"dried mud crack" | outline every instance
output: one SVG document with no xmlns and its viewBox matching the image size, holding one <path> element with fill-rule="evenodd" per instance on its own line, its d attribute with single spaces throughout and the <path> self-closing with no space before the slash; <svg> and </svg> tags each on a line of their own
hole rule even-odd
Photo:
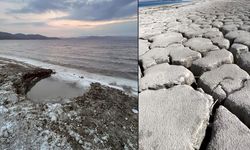
<svg viewBox="0 0 250 150">
<path fill-rule="evenodd" d="M 2 58 L 0 60 L 0 145 L 0 149 L 56 149 L 60 150 L 63 149 L 67 150 L 74 149 L 109 149 L 113 150 L 120 149 L 137 149 L 138 131 L 138 115 L 131 110 L 138 109 L 137 102 L 137 98 L 126 95 L 124 92 L 108 87 L 102 85 L 98 83 L 93 83 L 88 91 L 82 96 L 69 99 L 64 103 L 35 103 L 27 98 L 26 93 L 35 83 L 42 79 L 51 75 L 54 71 L 47 69 L 43 69 Z"/>
<path fill-rule="evenodd" d="M 198 1 L 167 6 L 160 6 L 144 8 L 140 8 L 139 27 L 139 62 L 140 91 L 139 98 L 140 104 L 139 145 L 140 149 L 211 149 L 215 150 L 230 149 L 249 149 L 250 143 L 250 123 L 249 119 L 250 109 L 250 78 L 249 73 L 250 59 L 249 44 L 250 34 L 250 2 L 246 0 L 210 0 Z M 184 69 L 177 69 L 182 66 Z"/>
</svg>

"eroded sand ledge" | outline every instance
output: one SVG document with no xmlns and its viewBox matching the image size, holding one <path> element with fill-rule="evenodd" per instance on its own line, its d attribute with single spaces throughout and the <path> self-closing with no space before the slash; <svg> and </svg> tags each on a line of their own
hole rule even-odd
<svg viewBox="0 0 250 150">
<path fill-rule="evenodd" d="M 47 103 L 43 104 L 35 103 L 27 98 L 26 93 L 35 83 L 41 79 L 51 75 L 52 70 L 38 68 L 33 66 L 10 60 L 1 58 L 0 61 L 0 149 L 47 149 L 65 150 L 76 149 L 132 149 L 136 150 L 138 146 L 137 142 L 138 138 L 138 114 L 134 113 L 132 109 L 137 109 L 137 98 L 126 95 L 124 92 L 96 83 L 91 84 L 91 89 L 82 96 L 65 100 L 65 103 Z"/>
<path fill-rule="evenodd" d="M 163 150 L 170 149 L 239 149 L 244 150 L 250 148 L 250 85 L 250 54 L 249 50 L 250 46 L 250 1 L 246 0 L 205 0 L 201 1 L 197 0 L 189 3 L 144 8 L 140 8 L 139 27 L 139 73 L 140 83 L 139 106 L 140 110 L 139 117 L 139 146 L 141 150 L 152 149 L 159 149 Z M 179 69 L 180 65 L 184 68 Z"/>
</svg>

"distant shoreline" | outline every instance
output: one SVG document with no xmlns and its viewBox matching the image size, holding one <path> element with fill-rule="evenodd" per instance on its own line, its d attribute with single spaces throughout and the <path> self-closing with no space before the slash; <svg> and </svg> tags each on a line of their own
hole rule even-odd
<svg viewBox="0 0 250 150">
<path fill-rule="evenodd" d="M 60 39 L 56 37 L 49 37 L 38 34 L 24 34 L 20 33 L 14 34 L 6 32 L 0 32 L 0 40 L 43 40 L 56 39 Z"/>
<path fill-rule="evenodd" d="M 155 1 L 151 0 L 153 1 L 139 2 L 139 6 L 140 8 L 151 7 L 159 6 L 164 5 L 170 5 L 179 4 L 189 2 L 192 0 L 186 0 L 182 1 L 176 0 L 178 1 Z"/>
<path fill-rule="evenodd" d="M 19 65 L 32 66 L 30 67 L 37 68 L 50 69 L 56 72 L 56 78 L 67 81 L 73 81 L 77 80 L 80 84 L 86 85 L 84 84 L 88 82 L 91 83 L 96 83 L 96 82 L 109 87 L 123 91 L 124 91 L 128 88 L 132 90 L 133 91 L 130 91 L 133 96 L 136 96 L 137 92 L 137 88 L 136 84 L 137 84 L 135 80 L 120 77 L 116 77 L 108 76 L 100 74 L 87 72 L 79 70 L 75 68 L 71 68 L 64 66 L 50 64 L 43 62 L 35 60 L 22 58 L 13 57 L 5 55 L 0 55 L 0 61 L 3 60 L 11 61 Z"/>
<path fill-rule="evenodd" d="M 92 39 L 105 38 L 118 38 L 116 37 L 123 38 L 137 38 L 137 36 L 122 35 L 118 36 L 120 35 L 115 36 L 117 35 L 112 36 L 108 35 L 94 35 L 86 36 L 70 37 L 50 37 L 38 34 L 28 34 L 18 33 L 14 34 L 6 32 L 1 32 L 0 30 L 0 40 L 52 40 L 69 39 L 87 39 L 94 38 Z"/>
</svg>

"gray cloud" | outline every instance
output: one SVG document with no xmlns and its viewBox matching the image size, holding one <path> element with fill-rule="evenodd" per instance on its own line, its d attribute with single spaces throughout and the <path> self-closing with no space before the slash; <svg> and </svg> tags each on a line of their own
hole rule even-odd
<svg viewBox="0 0 250 150">
<path fill-rule="evenodd" d="M 17 23 L 13 23 L 9 24 L 12 25 L 25 26 L 32 26 L 36 27 L 41 26 L 47 26 L 47 24 L 43 22 L 18 22 Z"/>
<path fill-rule="evenodd" d="M 12 10 L 9 12 L 14 13 L 41 13 L 51 11 L 65 11 L 69 13 L 69 16 L 65 17 L 67 19 L 88 20 L 107 20 L 123 18 L 129 17 L 136 14 L 137 12 L 137 0 L 19 0 L 28 4 L 27 5 L 27 6 L 17 10 Z"/>
</svg>

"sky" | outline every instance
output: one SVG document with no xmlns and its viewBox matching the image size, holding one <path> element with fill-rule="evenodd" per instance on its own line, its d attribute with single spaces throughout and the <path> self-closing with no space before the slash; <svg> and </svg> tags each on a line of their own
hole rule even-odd
<svg viewBox="0 0 250 150">
<path fill-rule="evenodd" d="M 48 36 L 61 37 L 95 36 L 137 36 L 137 0 L 0 0 L 0 31 L 4 32 L 32 34 L 40 34 Z"/>
</svg>

